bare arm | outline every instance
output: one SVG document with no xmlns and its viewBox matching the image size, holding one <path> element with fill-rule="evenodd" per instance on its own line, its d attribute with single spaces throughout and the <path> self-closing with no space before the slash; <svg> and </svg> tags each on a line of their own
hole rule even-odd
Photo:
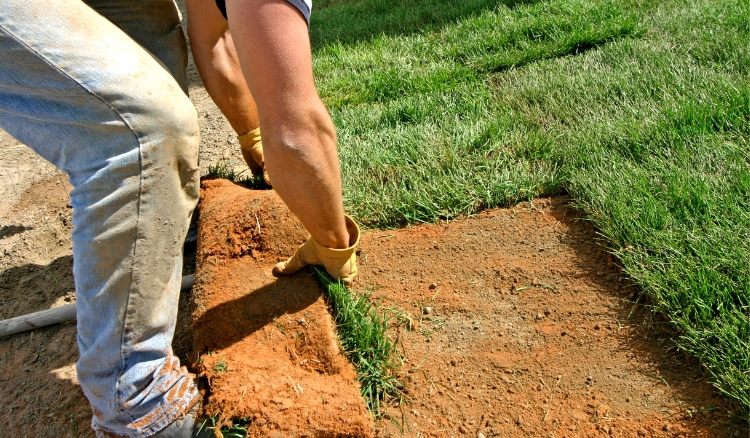
<svg viewBox="0 0 750 438">
<path fill-rule="evenodd" d="M 227 5 L 229 24 L 243 74 L 257 105 L 267 168 L 277 192 L 318 243 L 329 248 L 347 248 L 351 244 L 344 217 L 340 171 L 337 150 L 335 129 L 328 113 L 318 95 L 313 79 L 311 51 L 306 21 L 295 8 L 283 0 L 228 0 Z"/>
<path fill-rule="evenodd" d="M 235 131 L 240 135 L 248 133 L 259 127 L 258 112 L 253 98 L 242 73 L 228 24 L 217 8 L 214 0 L 186 0 L 185 3 L 188 14 L 188 32 L 191 44 L 191 48 L 199 74 L 209 95 L 225 116 Z"/>
</svg>

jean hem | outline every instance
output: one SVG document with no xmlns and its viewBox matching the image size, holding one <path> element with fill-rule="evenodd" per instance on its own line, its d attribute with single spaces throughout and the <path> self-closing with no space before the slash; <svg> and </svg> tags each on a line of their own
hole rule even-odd
<svg viewBox="0 0 750 438">
<path fill-rule="evenodd" d="M 197 403 L 196 401 L 201 395 L 194 386 L 193 391 L 194 396 L 186 400 L 182 399 L 174 404 L 173 408 L 148 426 L 139 429 L 128 434 L 124 435 L 111 431 L 104 427 L 92 424 L 92 428 L 95 433 L 97 438 L 145 438 L 150 437 L 164 429 L 175 421 L 179 419 L 186 414 Z"/>
</svg>

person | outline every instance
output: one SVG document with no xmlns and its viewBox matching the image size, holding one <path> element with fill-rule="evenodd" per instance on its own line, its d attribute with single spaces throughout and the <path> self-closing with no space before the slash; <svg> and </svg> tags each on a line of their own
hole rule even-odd
<svg viewBox="0 0 750 438">
<path fill-rule="evenodd" d="M 199 193 L 198 128 L 197 113 L 187 97 L 187 47 L 174 0 L 5 0 L 0 18 L 0 127 L 66 173 L 72 185 L 74 274 L 77 298 L 79 360 L 76 373 L 93 411 L 92 426 L 97 436 L 151 437 L 192 437 L 200 398 L 193 377 L 173 354 L 171 344 L 175 326 L 182 267 L 182 246 Z M 235 129 L 254 131 L 262 127 L 263 164 L 277 192 L 312 235 L 290 260 L 274 268 L 281 276 L 309 263 L 323 264 L 330 273 L 350 285 L 356 273 L 355 247 L 360 233 L 355 224 L 344 215 L 335 130 L 314 86 L 307 23 L 302 2 L 292 0 L 228 0 L 226 10 L 236 55 L 226 70 L 220 50 L 229 48 L 226 34 L 200 69 L 215 99 L 233 101 L 226 113 L 249 126 L 237 124 Z M 189 2 L 193 23 L 198 23 L 210 0 Z M 201 31 L 216 36 L 216 21 L 207 20 L 205 28 L 197 27 L 196 47 L 200 46 Z M 257 120 L 253 116 L 252 105 L 257 105 Z M 229 85 L 224 91 L 213 83 Z"/>
</svg>

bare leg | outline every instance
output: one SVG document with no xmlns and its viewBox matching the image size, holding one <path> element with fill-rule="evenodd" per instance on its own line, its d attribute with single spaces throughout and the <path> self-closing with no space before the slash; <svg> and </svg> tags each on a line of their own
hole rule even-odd
<svg viewBox="0 0 750 438">
<path fill-rule="evenodd" d="M 258 107 L 267 167 L 275 188 L 292 212 L 297 216 L 317 242 L 329 248 L 345 248 L 351 245 L 344 218 L 340 172 L 334 125 L 315 88 L 313 77 L 311 51 L 306 20 L 296 9 L 284 0 L 228 0 L 227 12 L 234 42 L 245 79 Z"/>
</svg>

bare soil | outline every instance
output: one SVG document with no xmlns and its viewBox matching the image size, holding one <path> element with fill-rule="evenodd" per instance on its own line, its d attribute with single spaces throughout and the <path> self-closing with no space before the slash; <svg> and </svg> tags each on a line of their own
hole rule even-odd
<svg viewBox="0 0 750 438">
<path fill-rule="evenodd" d="M 730 436 L 743 433 L 732 427 L 721 397 L 705 381 L 694 362 L 674 348 L 670 335 L 646 307 L 638 307 L 639 291 L 624 279 L 615 260 L 598 245 L 596 231 L 561 199 L 542 199 L 438 225 L 421 225 L 402 230 L 365 233 L 362 240 L 358 287 L 372 291 L 372 298 L 386 306 L 407 312 L 410 322 L 396 329 L 405 358 L 400 377 L 406 385 L 406 403 L 387 409 L 392 421 L 379 421 L 377 436 L 428 436 L 577 437 L 610 436 L 625 437 Z"/>
<path fill-rule="evenodd" d="M 624 437 L 731 436 L 736 434 L 722 400 L 704 379 L 693 361 L 674 349 L 668 333 L 646 308 L 637 306 L 638 290 L 624 280 L 615 261 L 598 245 L 596 231 L 560 198 L 544 199 L 446 223 L 364 233 L 359 254 L 360 275 L 356 287 L 394 315 L 392 334 L 398 340 L 405 361 L 397 376 L 404 385 L 405 399 L 388 407 L 376 428 L 376 436 L 451 437 L 613 436 Z M 302 355 L 294 350 L 310 329 L 298 321 L 320 318 L 325 346 L 333 336 L 318 288 L 308 272 L 274 281 L 269 270 L 307 237 L 297 221 L 272 192 L 255 192 L 220 181 L 204 183 L 204 195 L 220 198 L 201 210 L 197 276 L 198 288 L 212 291 L 193 293 L 198 308 L 216 295 L 220 304 L 193 314 L 197 351 L 206 351 L 200 372 L 209 378 L 211 398 L 221 394 L 217 413 L 251 417 L 272 428 L 253 436 L 270 436 L 270 431 L 283 430 L 285 436 L 306 436 L 304 417 L 321 408 L 315 396 L 311 399 L 294 394 L 284 376 L 302 379 L 310 361 L 328 355 L 317 348 Z M 319 362 L 314 379 L 328 387 L 327 366 Z M 230 364 L 236 373 L 215 370 L 217 363 Z M 298 433 L 283 428 L 287 421 Z"/>
<path fill-rule="evenodd" d="M 564 199 L 541 200 L 446 223 L 364 233 L 359 257 L 360 275 L 355 286 L 394 311 L 409 315 L 391 324 L 406 360 L 398 374 L 407 395 L 403 403 L 388 405 L 384 419 L 375 422 L 375 436 L 450 436 L 619 436 L 686 436 L 723 437 L 746 436 L 746 428 L 731 422 L 725 401 L 707 382 L 696 363 L 676 350 L 664 325 L 645 307 L 634 304 L 640 300 L 638 290 L 622 278 L 616 263 L 598 245 L 595 230 L 568 207 Z M 308 270 L 279 281 L 270 276 L 270 267 L 278 259 L 291 253 L 304 236 L 290 215 L 262 215 L 279 207 L 273 201 L 257 205 L 262 230 L 284 230 L 291 237 L 267 246 L 245 236 L 258 226 L 252 209 L 229 225 L 241 231 L 228 252 L 196 258 L 204 264 L 219 260 L 247 274 L 199 279 L 194 296 L 198 302 L 210 290 L 225 290 L 227 305 L 196 312 L 191 324 L 187 293 L 182 296 L 179 332 L 173 345 L 183 361 L 197 362 L 198 353 L 227 348 L 227 354 L 202 354 L 203 363 L 194 370 L 209 378 L 212 387 L 227 389 L 225 399 L 212 398 L 208 412 L 232 416 L 263 414 L 262 407 L 250 394 L 265 393 L 279 410 L 293 402 L 291 383 L 266 378 L 278 363 L 264 367 L 254 357 L 279 353 L 295 368 L 291 382 L 311 375 L 322 355 L 296 350 L 297 331 L 313 336 L 329 333 L 319 291 Z M 70 322 L 0 339 L 0 396 L 4 407 L 0 416 L 0 436 L 89 437 L 90 410 L 75 377 L 75 324 Z M 1 212 L 0 253 L 6 254 L 0 274 L 0 316 L 7 318 L 69 302 L 73 292 L 69 238 L 69 211 L 62 199 L 45 197 L 59 185 L 54 177 L 23 192 L 26 201 Z M 254 307 L 277 318 L 253 332 Z M 265 338 L 264 349 L 240 352 L 246 343 L 256 346 Z M 228 372 L 214 372 L 219 361 L 225 359 Z M 300 361 L 292 361 L 286 347 L 293 346 Z M 62 243 L 53 245 L 53 232 L 59 235 Z M 253 369 L 246 376 L 234 369 Z M 261 200 L 248 195 L 245 203 Z"/>
</svg>

